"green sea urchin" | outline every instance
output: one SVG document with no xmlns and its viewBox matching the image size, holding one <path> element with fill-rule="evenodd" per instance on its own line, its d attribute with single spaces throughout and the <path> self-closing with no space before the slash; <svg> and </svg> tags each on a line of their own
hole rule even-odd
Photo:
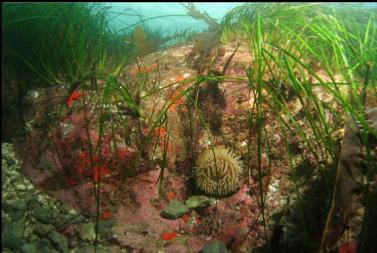
<svg viewBox="0 0 377 253">
<path fill-rule="evenodd" d="M 198 188 L 211 195 L 221 196 L 230 194 L 236 191 L 239 186 L 239 176 L 241 175 L 242 171 L 241 163 L 238 157 L 229 149 L 223 146 L 218 146 L 213 149 L 209 149 L 202 153 L 197 159 L 194 172 L 195 176 L 195 180 Z"/>
</svg>

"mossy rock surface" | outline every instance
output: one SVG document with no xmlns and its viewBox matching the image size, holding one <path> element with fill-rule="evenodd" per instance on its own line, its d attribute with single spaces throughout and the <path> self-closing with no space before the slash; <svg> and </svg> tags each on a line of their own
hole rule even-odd
<svg viewBox="0 0 377 253">
<path fill-rule="evenodd" d="M 212 241 L 203 247 L 199 252 L 200 253 L 231 253 L 231 251 L 227 249 L 227 248 L 224 242 L 220 241 Z"/>
<path fill-rule="evenodd" d="M 3 247 L 5 247 L 14 250 L 19 250 L 23 243 L 25 243 L 25 239 L 23 238 L 24 230 L 24 225 L 22 222 L 18 221 L 19 222 L 15 222 L 8 224 L 6 224 L 2 226 L 3 231 L 2 232 L 2 241 Z"/>
<path fill-rule="evenodd" d="M 188 199 L 185 202 L 188 208 L 192 209 L 204 207 L 209 206 L 214 200 L 213 198 L 209 198 L 205 196 L 201 195 L 197 196 L 192 196 Z"/>
<path fill-rule="evenodd" d="M 92 222 L 88 222 L 90 223 L 82 224 L 80 226 L 79 233 L 79 237 L 84 241 L 90 242 L 94 242 L 95 238 L 95 224 Z"/>
<path fill-rule="evenodd" d="M 48 239 L 49 237 L 51 243 L 55 248 L 61 252 L 67 252 L 68 250 L 68 242 L 65 236 L 56 231 L 52 231 L 48 236 Z"/>
<path fill-rule="evenodd" d="M 167 206 L 161 213 L 161 216 L 168 219 L 176 219 L 181 217 L 186 213 L 189 211 L 188 207 L 184 204 L 181 202 L 176 200 L 172 200 Z"/>
<path fill-rule="evenodd" d="M 46 224 L 50 224 L 53 220 L 53 216 L 52 211 L 44 207 L 39 207 L 33 211 L 33 217 L 39 221 L 40 222 Z"/>
</svg>

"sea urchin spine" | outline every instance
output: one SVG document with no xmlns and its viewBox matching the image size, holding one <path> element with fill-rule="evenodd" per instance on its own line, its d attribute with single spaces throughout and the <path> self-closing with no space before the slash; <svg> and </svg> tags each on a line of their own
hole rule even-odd
<svg viewBox="0 0 377 253">
<path fill-rule="evenodd" d="M 226 195 L 230 194 L 236 191 L 239 187 L 239 178 L 242 172 L 241 162 L 237 156 L 230 150 L 223 146 L 218 146 L 213 149 L 209 149 L 199 155 L 198 160 L 197 158 L 194 174 L 195 172 L 195 180 L 198 187 L 202 190 L 208 194 L 217 196 Z"/>
</svg>

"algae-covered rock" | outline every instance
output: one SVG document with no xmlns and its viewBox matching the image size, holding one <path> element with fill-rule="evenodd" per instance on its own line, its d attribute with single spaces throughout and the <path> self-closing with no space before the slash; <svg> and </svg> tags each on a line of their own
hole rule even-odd
<svg viewBox="0 0 377 253">
<path fill-rule="evenodd" d="M 162 210 L 161 216 L 168 219 L 176 219 L 183 216 L 183 215 L 189 211 L 187 206 L 181 202 L 176 200 L 172 200 L 163 211 Z"/>
<path fill-rule="evenodd" d="M 110 238 L 114 235 L 113 234 L 111 230 L 115 223 L 114 219 L 110 219 L 108 220 L 100 220 L 98 223 L 99 236 L 101 239 Z"/>
<path fill-rule="evenodd" d="M 199 252 L 200 253 L 231 253 L 231 251 L 227 249 L 225 243 L 221 241 L 212 241 L 203 247 Z"/>
<path fill-rule="evenodd" d="M 41 239 L 38 243 L 38 251 L 36 252 L 41 253 L 58 253 L 58 251 L 54 249 L 50 242 L 48 241 L 50 240 L 45 239 Z"/>
<path fill-rule="evenodd" d="M 36 242 L 29 243 L 22 245 L 21 250 L 22 253 L 57 253 L 59 252 L 55 250 L 47 239 L 43 239 Z"/>
<path fill-rule="evenodd" d="M 40 223 L 35 226 L 34 232 L 38 235 L 43 237 L 47 235 L 50 232 L 54 230 L 54 226 L 50 224 L 44 224 Z"/>
<path fill-rule="evenodd" d="M 56 231 L 52 231 L 48 236 L 52 245 L 58 250 L 61 252 L 67 252 L 68 250 L 68 243 L 67 239 L 63 235 Z"/>
<path fill-rule="evenodd" d="M 24 200 L 23 200 L 15 199 L 17 200 L 12 200 L 4 201 L 3 206 L 3 210 L 10 214 L 10 217 L 11 215 L 13 221 L 17 221 L 21 219 L 24 215 L 27 208 L 27 206 Z"/>
<path fill-rule="evenodd" d="M 82 224 L 80 228 L 79 235 L 82 240 L 92 242 L 95 240 L 95 224 L 91 222 L 90 223 Z"/>
<path fill-rule="evenodd" d="M 69 251 L 71 252 L 74 253 L 83 253 L 94 252 L 94 246 L 92 245 L 83 245 L 85 246 L 81 246 L 73 251 Z M 98 246 L 96 252 L 99 253 L 120 252 L 124 252 L 122 251 L 115 251 L 108 248 L 100 248 L 100 246 Z M 126 252 L 128 251 L 123 251 Z"/>
<path fill-rule="evenodd" d="M 1 170 L 2 174 L 2 185 L 3 193 L 5 189 L 9 188 L 10 181 L 14 180 L 18 175 L 18 173 L 20 170 L 21 164 L 18 160 L 15 153 L 13 145 L 9 143 L 2 143 L 2 151 L 1 149 L 2 157 L 2 166 Z M 3 197 L 4 199 L 4 194 Z"/>
<path fill-rule="evenodd" d="M 207 196 L 200 195 L 202 196 L 192 196 L 188 199 L 187 199 L 185 203 L 186 203 L 187 207 L 193 209 L 203 207 L 205 207 L 211 204 L 214 200 L 214 199 L 206 197 Z"/>
<path fill-rule="evenodd" d="M 53 220 L 53 215 L 49 209 L 42 207 L 38 207 L 40 208 L 35 209 L 32 215 L 33 217 L 42 223 L 47 224 L 51 223 Z"/>
<path fill-rule="evenodd" d="M 24 227 L 23 223 L 20 221 L 18 222 L 14 222 L 9 224 L 5 224 L 2 228 L 3 228 L 2 237 L 2 242 L 3 246 L 11 249 L 18 250 L 22 244 L 25 240 L 23 237 L 24 231 Z"/>
<path fill-rule="evenodd" d="M 31 243 L 29 243 L 22 245 L 21 250 L 22 253 L 37 253 L 38 251 L 38 244 L 35 242 Z"/>
</svg>

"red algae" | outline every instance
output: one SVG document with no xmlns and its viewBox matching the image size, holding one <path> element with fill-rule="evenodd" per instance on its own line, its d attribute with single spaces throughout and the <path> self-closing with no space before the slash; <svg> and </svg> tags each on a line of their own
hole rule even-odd
<svg viewBox="0 0 377 253">
<path fill-rule="evenodd" d="M 167 232 L 169 233 L 165 233 L 161 235 L 161 239 L 166 241 L 171 240 L 177 237 L 177 233 L 175 232 Z"/>
</svg>

